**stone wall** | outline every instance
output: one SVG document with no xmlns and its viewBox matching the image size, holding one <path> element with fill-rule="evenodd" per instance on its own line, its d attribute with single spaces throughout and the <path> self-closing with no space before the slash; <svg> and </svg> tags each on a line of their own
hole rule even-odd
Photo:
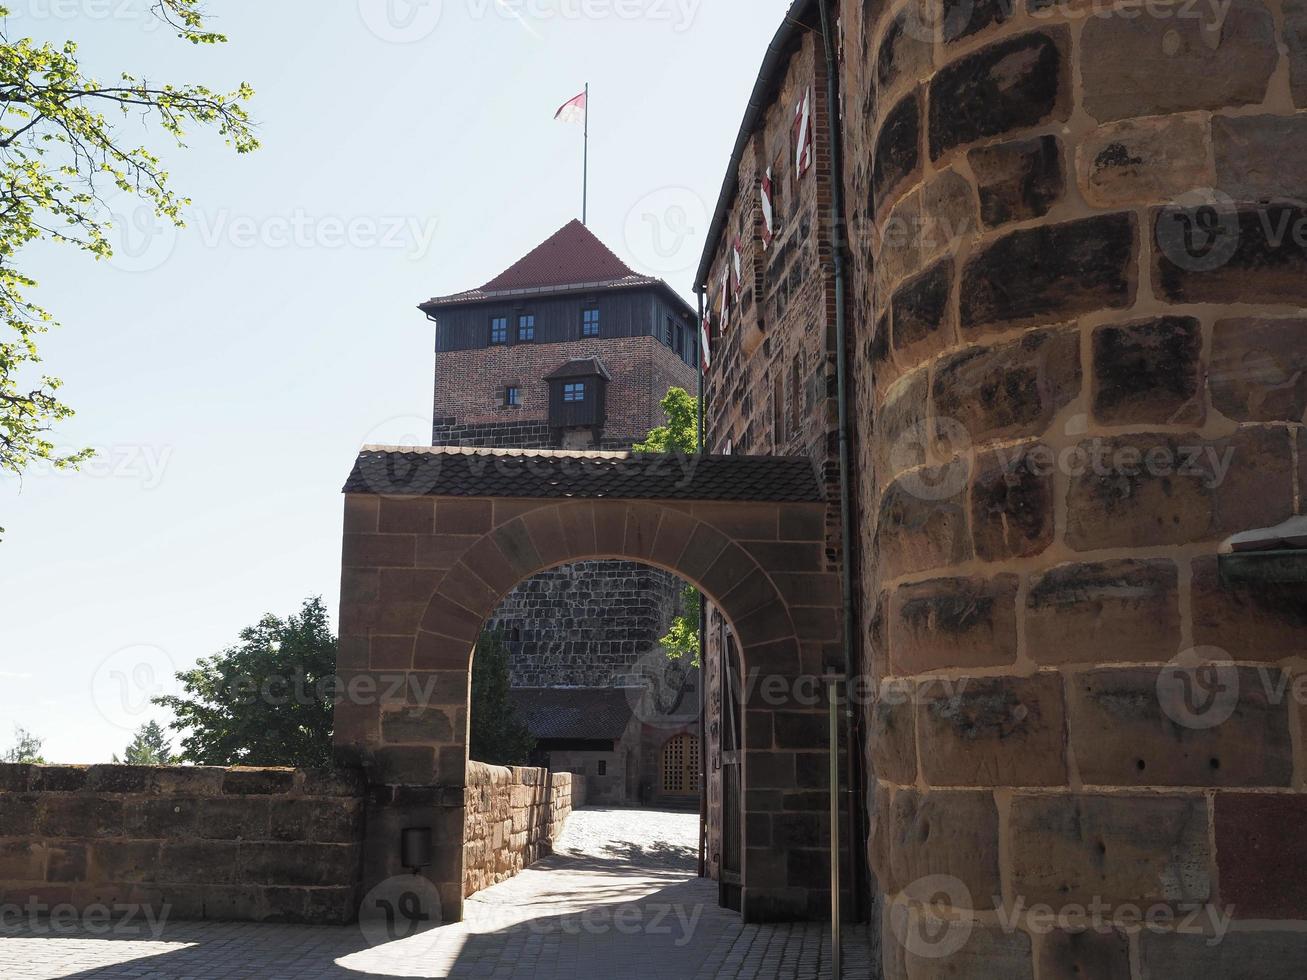
<svg viewBox="0 0 1307 980">
<path fill-rule="evenodd" d="M 470 760 L 467 766 L 465 795 L 466 803 L 463 852 L 463 879 L 464 897 L 512 877 L 541 858 L 550 854 L 572 810 L 585 804 L 585 778 L 571 773 L 551 773 L 545 769 L 496 767 Z"/>
<path fill-rule="evenodd" d="M 873 863 L 883 893 L 887 977 L 1291 977 L 1301 971 L 1307 903 L 1301 883 L 1304 849 L 1290 829 L 1307 817 L 1302 705 L 1282 686 L 1301 669 L 1307 593 L 1300 585 L 1222 588 L 1215 555 L 1226 536 L 1303 513 L 1307 240 L 1301 236 L 1307 108 L 1307 9 L 1300 3 L 1238 0 L 1220 15 L 1183 4 L 935 4 L 928 19 L 915 4 L 843 3 L 847 177 L 852 220 L 863 551 L 866 668 L 881 686 L 873 712 Z M 921 900 L 943 898 L 952 923 L 933 929 Z M 1200 935 L 1213 914 L 1234 916 L 1229 936 Z M 1160 916 L 1143 929 L 1119 927 L 1133 908 Z M 1098 901 L 1100 929 L 1074 930 Z M 1072 912 L 1069 929 L 1037 911 Z"/>
<path fill-rule="evenodd" d="M 672 574 L 633 562 L 601 561 L 569 564 L 534 576 L 508 595 L 487 625 L 503 631 L 510 658 L 511 683 L 515 687 L 611 687 L 620 679 L 635 673 L 667 632 L 678 609 L 681 580 Z"/>
<path fill-rule="evenodd" d="M 358 912 L 363 795 L 363 780 L 358 772 L 173 767 L 0 765 L 0 904 L 87 907 L 134 904 L 178 920 L 240 920 L 343 924 L 353 921 Z"/>
</svg>

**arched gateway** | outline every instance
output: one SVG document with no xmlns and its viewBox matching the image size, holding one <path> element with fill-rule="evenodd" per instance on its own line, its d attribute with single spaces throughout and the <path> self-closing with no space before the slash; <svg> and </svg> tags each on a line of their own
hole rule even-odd
<svg viewBox="0 0 1307 980">
<path fill-rule="evenodd" d="M 370 782 L 364 887 L 401 873 L 400 835 L 407 826 L 432 826 L 435 846 L 427 876 L 440 888 L 446 920 L 461 918 L 464 802 L 470 665 L 478 633 L 503 596 L 523 580 L 547 568 L 584 559 L 634 559 L 675 572 L 700 589 L 733 627 L 744 665 L 743 858 L 742 914 L 749 920 L 801 917 L 827 899 L 826 887 L 815 888 L 811 869 L 791 868 L 771 837 L 774 826 L 820 836 L 826 807 L 821 794 L 795 791 L 802 773 L 826 767 L 825 708 L 811 696 L 828 662 L 839 657 L 839 594 L 825 549 L 827 507 L 811 463 L 806 458 L 641 456 L 632 454 L 366 447 L 346 484 L 339 664 L 346 695 L 336 707 L 335 742 L 340 762 L 363 766 Z M 767 827 L 766 840 L 749 839 L 757 826 Z"/>
</svg>

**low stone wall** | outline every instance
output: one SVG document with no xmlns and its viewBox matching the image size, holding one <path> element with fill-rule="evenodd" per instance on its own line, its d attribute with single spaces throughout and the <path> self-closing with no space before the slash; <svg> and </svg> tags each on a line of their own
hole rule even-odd
<svg viewBox="0 0 1307 980">
<path fill-rule="evenodd" d="M 0 907 L 46 910 L 62 905 L 79 910 L 127 905 L 150 908 L 173 919 L 348 923 L 357 915 L 364 785 L 361 774 L 349 771 L 183 767 L 9 765 L 0 765 Z"/>
<path fill-rule="evenodd" d="M 531 864 L 550 853 L 572 810 L 585 804 L 585 778 L 567 773 L 551 773 L 546 769 L 497 767 L 470 761 L 467 766 L 463 874 L 464 897 L 469 896 L 489 886 L 512 877 Z"/>
</svg>

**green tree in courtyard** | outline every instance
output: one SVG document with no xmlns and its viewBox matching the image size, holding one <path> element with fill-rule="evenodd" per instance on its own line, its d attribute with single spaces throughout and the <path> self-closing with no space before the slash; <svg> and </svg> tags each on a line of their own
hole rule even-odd
<svg viewBox="0 0 1307 980">
<path fill-rule="evenodd" d="M 510 696 L 509 655 L 500 633 L 487 631 L 482 633 L 474 655 L 471 684 L 470 758 L 492 765 L 511 766 L 526 764 L 537 743 L 525 726 L 516 716 Z"/>
<path fill-rule="evenodd" d="M 668 422 L 651 430 L 646 440 L 633 446 L 633 452 L 650 454 L 665 453 L 697 454 L 700 450 L 699 432 L 700 426 L 697 399 L 681 388 L 674 387 L 669 389 L 661 405 Z M 703 598 L 695 588 L 686 584 L 680 594 L 680 607 L 668 633 L 659 640 L 669 658 L 675 661 L 687 661 L 691 667 L 700 667 L 701 653 L 699 630 Z"/>
<path fill-rule="evenodd" d="M 115 753 L 113 763 L 124 763 L 130 765 L 144 765 L 159 766 L 172 764 L 174 760 L 172 746 L 162 726 L 154 721 L 149 721 L 138 730 L 131 744 L 126 747 L 122 760 Z"/>
<path fill-rule="evenodd" d="M 17 258 L 24 247 L 39 240 L 69 245 L 102 260 L 112 256 L 108 196 L 123 194 L 139 199 L 160 219 L 181 225 L 183 208 L 191 202 L 172 191 L 167 172 L 153 150 L 136 142 L 143 123 L 153 123 L 162 138 L 180 146 L 192 126 L 214 129 L 241 154 L 258 147 L 245 106 L 253 91 L 243 83 L 230 93 L 194 84 L 156 84 L 125 72 L 103 81 L 84 72 L 76 43 L 58 45 L 11 37 L 6 28 L 11 11 L 0 5 L 0 470 L 20 475 L 34 462 L 46 461 L 57 468 L 74 467 L 91 455 L 88 451 L 60 453 L 48 437 L 53 425 L 73 414 L 57 395 L 62 382 L 39 371 L 38 337 L 54 322 L 51 314 L 27 296 L 37 283 L 23 271 Z M 206 30 L 201 0 L 155 0 L 151 10 L 182 38 L 197 45 L 224 43 L 225 36 Z"/>
<path fill-rule="evenodd" d="M 177 719 L 168 727 L 184 734 L 179 761 L 203 765 L 229 765 L 326 767 L 332 763 L 331 741 L 337 645 L 321 598 L 307 599 L 299 613 L 282 619 L 270 614 L 240 632 L 238 643 L 176 675 L 184 689 L 184 695 L 157 697 L 153 703 L 172 709 Z"/>
<path fill-rule="evenodd" d="M 40 755 L 43 744 L 43 740 L 20 727 L 15 727 L 15 744 L 0 757 L 0 762 L 7 763 L 45 764 L 46 760 Z"/>
</svg>

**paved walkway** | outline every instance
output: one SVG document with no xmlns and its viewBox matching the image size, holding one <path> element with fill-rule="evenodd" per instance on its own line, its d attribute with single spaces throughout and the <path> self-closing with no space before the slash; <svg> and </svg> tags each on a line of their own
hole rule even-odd
<svg viewBox="0 0 1307 980">
<path fill-rule="evenodd" d="M 361 929 L 225 923 L 171 923 L 158 935 L 96 937 L 84 929 L 39 933 L 31 928 L 0 933 L 0 977 L 10 980 L 72 978 L 317 980 L 366 976 L 503 980 L 620 980 L 637 977 L 655 980 L 806 980 L 829 976 L 829 938 L 818 925 L 743 926 L 735 914 L 717 907 L 716 884 L 694 877 L 698 815 L 655 811 L 585 809 L 573 813 L 557 853 L 510 880 L 480 893 L 466 903 L 466 921 L 372 947 Z M 846 946 L 846 978 L 870 976 L 860 930 Z"/>
</svg>

